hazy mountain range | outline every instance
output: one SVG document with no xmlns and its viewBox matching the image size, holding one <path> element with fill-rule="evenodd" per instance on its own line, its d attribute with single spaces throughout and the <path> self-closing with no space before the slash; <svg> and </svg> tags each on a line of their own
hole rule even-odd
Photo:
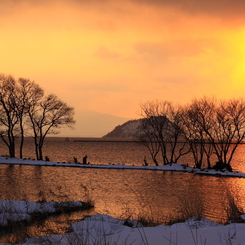
<svg viewBox="0 0 245 245">
<path fill-rule="evenodd" d="M 119 117 L 107 114 L 103 114 L 95 111 L 89 110 L 78 110 L 80 111 L 76 111 L 75 117 L 76 123 L 74 129 L 75 130 L 66 129 L 68 128 L 63 128 L 60 133 L 56 136 L 60 137 L 101 137 L 112 131 L 115 127 L 124 123 L 132 119 L 133 118 L 127 118 Z"/>
</svg>

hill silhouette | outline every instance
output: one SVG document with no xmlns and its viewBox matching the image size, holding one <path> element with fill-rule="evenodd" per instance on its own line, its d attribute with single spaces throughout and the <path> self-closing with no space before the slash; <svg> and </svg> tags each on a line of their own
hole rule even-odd
<svg viewBox="0 0 245 245">
<path fill-rule="evenodd" d="M 112 131 L 107 134 L 102 137 L 104 138 L 136 138 L 138 134 L 141 130 L 140 128 L 141 128 L 142 119 L 136 119 L 134 120 L 130 120 L 126 122 L 121 125 L 116 126 Z"/>
</svg>

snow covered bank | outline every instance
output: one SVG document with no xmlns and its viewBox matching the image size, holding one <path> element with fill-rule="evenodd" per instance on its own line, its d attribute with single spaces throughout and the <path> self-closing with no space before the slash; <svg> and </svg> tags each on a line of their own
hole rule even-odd
<svg viewBox="0 0 245 245">
<path fill-rule="evenodd" d="M 207 219 L 198 219 L 194 217 L 190 218 L 182 223 L 177 223 L 170 226 L 160 225 L 156 227 L 143 227 L 141 224 L 134 220 L 120 220 L 106 215 L 102 215 L 98 215 L 90 216 L 84 220 L 71 225 L 69 233 L 56 235 L 35 237 L 27 239 L 18 244 L 24 244 L 28 245 L 35 244 L 64 244 L 62 245 L 71 244 L 96 245 L 111 245 L 120 244 L 125 245 L 129 244 L 138 245 L 161 245 L 165 244 L 172 245 L 221 245 L 226 244 L 233 245 L 244 244 L 245 238 L 245 224 L 239 223 L 231 224 L 224 226 Z"/>
<path fill-rule="evenodd" d="M 212 169 L 199 169 L 175 163 L 162 166 L 136 166 L 120 164 L 121 163 L 114 164 L 108 163 L 108 165 L 85 164 L 77 163 L 53 162 L 36 160 L 28 159 L 22 159 L 0 156 L 0 164 L 16 165 L 24 165 L 43 166 L 66 167 L 92 168 L 113 169 L 125 169 L 146 170 L 169 171 L 173 171 L 186 172 L 205 175 L 219 176 L 230 177 L 234 177 L 245 178 L 245 173 L 240 173 L 236 171 L 231 172 L 227 171 L 219 171 Z"/>
<path fill-rule="evenodd" d="M 64 202 L 56 202 L 52 201 L 48 202 L 42 202 L 24 201 L 2 200 L 0 200 L 0 227 L 4 227 L 6 226 L 11 222 L 27 221 L 31 221 L 34 215 L 35 216 L 41 216 L 62 213 L 60 212 L 66 211 L 79 210 L 86 206 L 81 201 L 71 202 L 72 201 Z"/>
</svg>

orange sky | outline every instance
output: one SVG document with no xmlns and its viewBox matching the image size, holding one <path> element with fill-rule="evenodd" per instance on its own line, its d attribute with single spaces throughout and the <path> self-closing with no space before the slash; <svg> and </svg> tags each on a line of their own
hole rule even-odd
<svg viewBox="0 0 245 245">
<path fill-rule="evenodd" d="M 196 98 L 204 95 L 225 98 L 240 97 L 245 96 L 245 0 L 204 1 L 194 0 L 89 0 L 0 0 L 0 72 L 18 77 L 30 78 L 38 83 L 48 92 L 52 92 L 77 110 L 88 109 L 123 117 L 138 118 L 139 104 L 149 100 L 169 100 L 179 103 L 189 102 L 192 98 Z"/>
</svg>

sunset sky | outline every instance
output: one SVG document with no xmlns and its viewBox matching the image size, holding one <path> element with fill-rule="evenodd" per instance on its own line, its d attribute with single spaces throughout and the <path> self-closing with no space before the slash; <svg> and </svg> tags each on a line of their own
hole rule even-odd
<svg viewBox="0 0 245 245">
<path fill-rule="evenodd" d="M 177 103 L 185 103 L 196 97 L 215 95 L 219 98 L 245 97 L 245 0 L 208 0 L 204 1 L 196 0 L 77 0 L 0 0 L 0 73 L 11 74 L 16 78 L 21 77 L 28 78 L 37 82 L 49 93 L 54 93 L 77 110 L 89 109 L 102 113 L 131 118 L 139 118 L 139 104 L 151 100 L 170 100 Z"/>
</svg>

